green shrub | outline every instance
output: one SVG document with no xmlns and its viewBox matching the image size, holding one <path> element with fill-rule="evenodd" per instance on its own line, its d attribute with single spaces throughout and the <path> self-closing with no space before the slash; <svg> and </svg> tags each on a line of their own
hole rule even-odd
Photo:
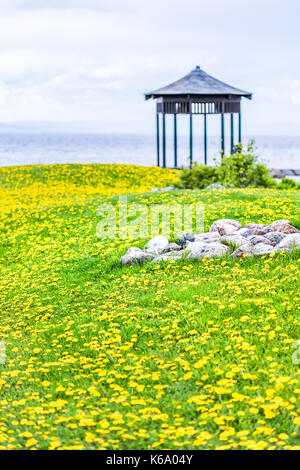
<svg viewBox="0 0 300 470">
<path fill-rule="evenodd" d="M 279 185 L 278 183 L 277 189 L 299 189 L 300 185 L 295 182 L 294 180 L 287 178 L 282 178 L 282 179 Z"/>
<path fill-rule="evenodd" d="M 198 165 L 196 161 L 191 169 L 183 168 L 180 176 L 180 180 L 173 185 L 179 188 L 194 189 L 199 188 L 197 189 L 202 189 L 214 182 L 218 181 L 218 172 L 216 167 L 211 167 L 202 165 Z"/>
<path fill-rule="evenodd" d="M 250 186 L 257 187 L 272 187 L 276 186 L 276 181 L 270 176 L 267 168 L 262 164 L 257 162 L 257 155 L 254 153 L 253 142 L 252 140 L 244 152 L 241 143 L 236 148 L 236 152 L 228 157 L 224 155 L 219 165 L 217 165 L 218 176 L 221 183 L 231 185 L 235 187 L 246 187 Z"/>
<path fill-rule="evenodd" d="M 181 173 L 179 182 L 174 185 L 179 188 L 196 189 L 202 189 L 211 184 L 217 182 L 226 186 L 237 187 L 276 187 L 277 183 L 269 174 L 268 169 L 262 164 L 257 162 L 257 156 L 254 152 L 253 141 L 251 141 L 244 151 L 241 143 L 235 148 L 235 153 L 229 156 L 224 155 L 220 162 L 214 167 L 209 167 L 195 163 L 191 169 L 183 168 Z"/>
</svg>

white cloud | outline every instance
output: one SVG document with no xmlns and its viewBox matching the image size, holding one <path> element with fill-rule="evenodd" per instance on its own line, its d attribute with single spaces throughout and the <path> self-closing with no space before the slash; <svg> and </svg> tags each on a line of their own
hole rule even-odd
<svg viewBox="0 0 300 470">
<path fill-rule="evenodd" d="M 154 105 L 143 101 L 143 93 L 164 85 L 182 76 L 197 64 L 213 75 L 238 87 L 254 92 L 253 102 L 245 105 L 245 123 L 248 106 L 251 123 L 256 126 L 258 113 L 261 122 L 269 123 L 274 114 L 289 116 L 300 124 L 295 108 L 291 102 L 291 76 L 299 76 L 300 71 L 298 58 L 299 38 L 296 34 L 299 3 L 291 0 L 289 9 L 278 0 L 244 0 L 211 0 L 207 2 L 196 0 L 153 0 L 151 5 L 138 0 L 0 0 L 0 121 L 23 120 L 88 120 L 106 124 L 113 131 L 130 124 L 133 129 L 152 130 Z M 297 86 L 292 92 L 293 103 L 300 98 Z M 247 23 L 253 31 L 240 20 L 242 14 L 247 16 Z M 288 17 L 290 27 L 283 29 Z M 270 4 L 277 7 L 270 10 Z"/>
<path fill-rule="evenodd" d="M 111 8 L 110 4 L 116 3 L 115 0 L 108 0 L 110 1 L 102 0 L 45 0 L 0 0 L 0 7 L 4 10 L 12 10 L 16 9 L 25 10 L 53 9 L 70 9 L 77 8 L 99 10 L 106 10 Z"/>
<path fill-rule="evenodd" d="M 300 80 L 294 80 L 291 85 L 292 91 L 291 95 L 292 103 L 298 105 L 296 104 L 300 104 Z"/>
<path fill-rule="evenodd" d="M 120 78 L 125 77 L 131 74 L 130 70 L 128 68 L 116 65 L 115 66 L 107 67 L 98 67 L 91 72 L 91 77 L 95 79 L 102 80 L 116 78 L 116 77 Z"/>
<path fill-rule="evenodd" d="M 9 94 L 9 92 L 6 86 L 3 82 L 0 82 L 0 105 L 2 106 L 6 104 L 7 98 Z"/>
</svg>

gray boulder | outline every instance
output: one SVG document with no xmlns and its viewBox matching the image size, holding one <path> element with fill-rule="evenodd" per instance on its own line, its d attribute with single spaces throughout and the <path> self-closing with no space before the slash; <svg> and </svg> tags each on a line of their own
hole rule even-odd
<svg viewBox="0 0 300 470">
<path fill-rule="evenodd" d="M 272 229 L 268 226 L 266 226 L 262 229 L 260 230 L 264 233 L 258 233 L 259 231 L 259 229 L 257 229 L 257 234 L 265 234 L 270 232 L 271 230 Z"/>
<path fill-rule="evenodd" d="M 255 245 L 254 246 L 254 255 L 259 256 L 269 255 L 275 251 L 273 246 L 269 244 L 259 243 Z"/>
<path fill-rule="evenodd" d="M 245 228 L 248 229 L 261 230 L 265 228 L 267 226 L 264 224 L 253 223 L 249 223 L 245 225 Z"/>
<path fill-rule="evenodd" d="M 163 249 L 158 246 L 152 246 L 154 247 L 147 248 L 145 251 L 146 253 L 156 256 L 161 255 L 164 251 Z"/>
<path fill-rule="evenodd" d="M 186 249 L 189 259 L 197 258 L 201 259 L 205 257 L 210 257 L 208 258 L 217 257 L 221 257 L 229 252 L 229 247 L 219 243 L 208 243 L 208 244 L 201 242 L 195 242 L 189 244 Z"/>
<path fill-rule="evenodd" d="M 254 248 L 252 244 L 248 242 L 246 242 L 246 243 L 242 245 L 233 252 L 230 256 L 230 257 L 235 258 L 240 258 L 244 256 L 248 257 L 252 257 L 254 254 Z"/>
<path fill-rule="evenodd" d="M 276 251 L 291 251 L 293 248 L 300 249 L 300 233 L 296 233 L 294 234 L 290 234 L 284 237 L 280 242 L 275 248 Z"/>
<path fill-rule="evenodd" d="M 254 235 L 252 236 L 251 236 L 247 239 L 254 245 L 258 245 L 256 244 L 262 243 L 272 245 L 271 241 L 266 238 L 265 237 L 265 236 L 258 235 Z"/>
<path fill-rule="evenodd" d="M 215 221 L 210 228 L 209 232 L 217 232 L 222 236 L 236 231 L 240 229 L 241 228 L 241 224 L 237 221 L 232 219 L 220 219 L 216 221 Z"/>
<path fill-rule="evenodd" d="M 282 241 L 285 237 L 286 235 L 280 232 L 272 231 L 268 233 L 266 233 L 264 237 L 268 240 L 274 245 L 276 245 Z"/>
<path fill-rule="evenodd" d="M 221 237 L 220 241 L 225 244 L 227 245 L 232 244 L 238 247 L 239 247 L 245 244 L 248 244 L 248 242 L 246 238 L 240 235 L 235 234 L 237 233 L 233 233 L 231 234 L 225 235 Z"/>
<path fill-rule="evenodd" d="M 254 235 L 263 236 L 268 232 L 266 231 L 270 231 L 271 230 L 266 227 L 262 229 L 245 229 L 247 228 L 241 229 L 237 232 L 240 233 L 243 237 L 248 238 L 254 236 Z"/>
<path fill-rule="evenodd" d="M 140 249 L 135 247 L 130 247 L 132 248 L 129 248 L 125 255 L 121 257 L 121 261 L 120 259 L 122 265 L 127 265 L 142 264 L 146 261 L 152 260 L 154 256 L 150 254 L 146 253 Z"/>
<path fill-rule="evenodd" d="M 174 252 L 174 251 L 178 251 L 182 250 L 182 246 L 178 245 L 177 243 L 173 242 L 174 243 L 169 243 L 163 251 L 163 253 Z"/>
<path fill-rule="evenodd" d="M 242 228 L 241 228 L 235 232 L 233 232 L 233 233 L 243 236 L 250 234 L 253 234 L 253 231 L 244 227 Z"/>
<path fill-rule="evenodd" d="M 142 252 L 144 251 L 140 248 L 136 247 L 131 247 L 127 250 L 126 255 L 131 255 L 135 253 L 136 252 Z"/>
<path fill-rule="evenodd" d="M 194 235 L 189 232 L 184 232 L 180 237 L 177 243 L 178 243 L 178 245 L 182 246 L 186 245 L 187 242 L 194 242 Z"/>
<path fill-rule="evenodd" d="M 255 230 L 253 229 L 247 229 L 243 228 L 238 231 L 238 234 L 242 234 L 240 235 L 244 237 L 244 238 L 248 238 L 255 235 Z"/>
<path fill-rule="evenodd" d="M 219 242 L 221 237 L 219 233 L 217 232 L 205 232 L 207 233 L 196 234 L 194 237 L 194 241 L 197 242 L 211 243 L 212 242 Z"/>
<path fill-rule="evenodd" d="M 161 254 L 165 248 L 166 248 L 169 243 L 167 238 L 165 236 L 159 235 L 149 241 L 144 247 L 147 253 L 157 255 Z"/>
<path fill-rule="evenodd" d="M 173 260 L 175 261 L 181 258 L 184 252 L 183 250 L 179 251 L 175 251 L 166 253 L 154 258 L 152 261 L 152 263 L 154 263 L 162 261 L 168 261 Z"/>
<path fill-rule="evenodd" d="M 300 231 L 295 227 L 290 224 L 290 221 L 286 220 L 277 220 L 270 224 L 269 226 L 272 232 L 273 231 L 277 231 L 286 234 L 300 233 Z"/>
</svg>

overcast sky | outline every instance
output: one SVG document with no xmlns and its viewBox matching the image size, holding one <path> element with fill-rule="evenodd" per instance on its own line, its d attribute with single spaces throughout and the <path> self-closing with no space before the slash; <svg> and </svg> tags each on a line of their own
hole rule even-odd
<svg viewBox="0 0 300 470">
<path fill-rule="evenodd" d="M 149 1 L 137 0 L 0 0 L 0 122 L 77 122 L 105 132 L 152 132 L 154 128 L 154 102 L 144 102 L 144 92 L 163 86 L 186 74 L 197 65 L 212 75 L 234 86 L 254 93 L 253 101 L 243 100 L 243 122 L 248 134 L 287 134 L 300 135 L 300 0 L 156 0 Z"/>
</svg>

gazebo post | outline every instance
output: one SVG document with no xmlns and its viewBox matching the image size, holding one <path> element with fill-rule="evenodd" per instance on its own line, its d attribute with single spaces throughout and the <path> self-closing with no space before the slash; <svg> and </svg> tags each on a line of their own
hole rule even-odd
<svg viewBox="0 0 300 470">
<path fill-rule="evenodd" d="M 192 167 L 193 159 L 193 127 L 192 112 L 190 112 L 190 168 Z"/>
<path fill-rule="evenodd" d="M 162 160 L 163 158 L 162 164 L 163 168 L 166 168 L 166 125 L 165 118 L 165 114 L 163 111 L 162 118 L 162 125 L 163 123 L 162 130 Z"/>
<path fill-rule="evenodd" d="M 177 168 L 177 116 L 175 112 L 174 115 L 174 167 Z"/>
<path fill-rule="evenodd" d="M 238 127 L 239 143 L 243 144 L 242 143 L 242 130 L 241 115 L 241 111 L 240 109 L 238 120 Z"/>
<path fill-rule="evenodd" d="M 157 111 L 156 118 L 156 131 L 157 149 L 157 166 L 160 167 L 160 139 L 159 118 L 159 114 Z"/>
<path fill-rule="evenodd" d="M 205 112 L 204 115 L 204 164 L 207 165 L 207 117 Z"/>
<path fill-rule="evenodd" d="M 232 112 L 230 115 L 230 120 L 231 136 L 231 154 L 233 154 L 234 150 L 234 115 Z"/>
<path fill-rule="evenodd" d="M 225 153 L 225 137 L 224 120 L 224 114 L 222 111 L 221 116 L 221 147 L 222 159 Z"/>
</svg>

